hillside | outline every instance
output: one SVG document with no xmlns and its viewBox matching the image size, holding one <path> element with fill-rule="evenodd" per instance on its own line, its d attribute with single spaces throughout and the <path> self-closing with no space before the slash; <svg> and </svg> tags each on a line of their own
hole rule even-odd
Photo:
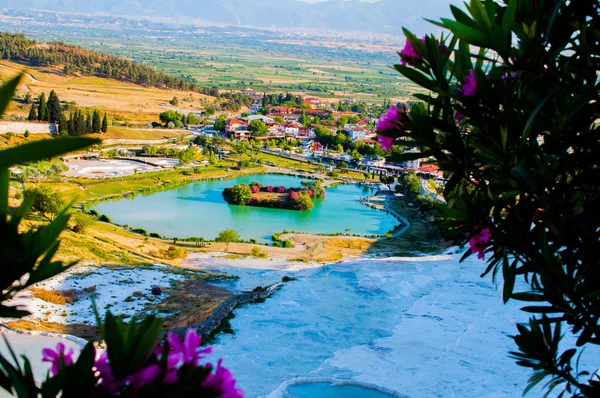
<svg viewBox="0 0 600 398">
<path fill-rule="evenodd" d="M 109 116 L 117 122 L 140 123 L 146 123 L 158 120 L 158 114 L 170 108 L 169 100 L 176 96 L 180 101 L 177 107 L 180 110 L 201 111 L 205 105 L 213 102 L 215 98 L 195 92 L 144 86 L 113 79 L 89 76 L 75 76 L 65 75 L 58 66 L 28 66 L 10 61 L 0 60 L 0 81 L 4 81 L 22 71 L 26 73 L 17 93 L 17 97 L 23 98 L 29 90 L 33 98 L 38 96 L 42 92 L 48 94 L 51 90 L 55 90 L 61 101 L 88 108 L 93 107 L 108 112 Z M 30 106 L 21 101 L 12 101 L 5 117 L 16 116 L 27 117 Z"/>
</svg>

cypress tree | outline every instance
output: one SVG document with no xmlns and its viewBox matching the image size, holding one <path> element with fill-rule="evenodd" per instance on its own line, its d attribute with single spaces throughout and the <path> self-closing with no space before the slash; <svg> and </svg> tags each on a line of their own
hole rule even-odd
<svg viewBox="0 0 600 398">
<path fill-rule="evenodd" d="M 77 135 L 79 136 L 83 135 L 87 133 L 87 126 L 84 114 L 81 110 L 77 110 Z"/>
<path fill-rule="evenodd" d="M 57 123 L 57 131 L 60 136 L 64 132 L 68 132 L 67 122 L 65 117 L 62 111 L 59 111 L 59 113 Z"/>
<path fill-rule="evenodd" d="M 92 117 L 90 113 L 91 112 L 86 111 L 85 130 L 85 132 L 83 132 L 88 134 L 93 132 L 92 127 Z"/>
<path fill-rule="evenodd" d="M 37 120 L 41 121 L 46 120 L 47 106 L 46 100 L 45 93 L 42 92 L 39 97 L 38 102 L 38 115 Z"/>
<path fill-rule="evenodd" d="M 53 89 L 49 95 L 47 103 L 47 119 L 51 122 L 58 122 L 59 118 L 60 110 L 61 112 L 60 102 L 57 95 Z"/>
<path fill-rule="evenodd" d="M 32 104 L 29 112 L 28 119 L 30 121 L 36 121 L 38 118 L 36 107 L 36 105 L 34 104 Z"/>
<path fill-rule="evenodd" d="M 73 111 L 71 110 L 70 112 L 69 119 L 67 122 L 67 130 L 69 135 L 71 136 L 75 136 L 76 134 L 75 123 Z"/>
<path fill-rule="evenodd" d="M 108 121 L 106 112 L 105 112 L 103 120 L 102 119 L 102 124 L 101 129 L 102 133 L 106 133 L 108 128 Z"/>
<path fill-rule="evenodd" d="M 94 110 L 92 120 L 92 132 L 95 133 L 99 133 L 101 130 L 101 123 L 99 114 L 97 110 Z"/>
</svg>

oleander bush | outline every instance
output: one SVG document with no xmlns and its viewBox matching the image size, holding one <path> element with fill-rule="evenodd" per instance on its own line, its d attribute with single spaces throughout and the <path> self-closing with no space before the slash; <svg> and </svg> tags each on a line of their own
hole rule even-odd
<svg viewBox="0 0 600 398">
<path fill-rule="evenodd" d="M 420 39 L 405 30 L 407 41 L 395 68 L 404 76 L 427 90 L 428 94 L 414 94 L 419 102 L 409 108 L 401 104 L 391 107 L 376 125 L 383 149 L 399 144 L 419 148 L 421 152 L 398 155 L 396 161 L 423 158 L 436 161 L 447 180 L 443 193 L 448 204 L 433 204 L 438 211 L 437 222 L 446 237 L 469 247 L 464 257 L 474 254 L 486 264 L 482 272 L 496 280 L 502 275 L 504 300 L 517 300 L 526 303 L 522 310 L 532 315 L 529 324 L 518 324 L 513 338 L 518 350 L 510 353 L 520 365 L 534 370 L 525 392 L 544 380 L 548 392 L 559 387 L 561 395 L 600 397 L 600 380 L 596 368 L 580 369 L 579 357 L 586 347 L 597 349 L 600 341 L 600 130 L 597 120 L 600 116 L 600 6 L 598 1 L 576 0 L 471 0 L 465 10 L 451 6 L 453 17 L 434 22 L 446 32 L 439 38 L 429 35 Z M 515 288 L 517 279 L 525 281 L 528 289 Z"/>
</svg>

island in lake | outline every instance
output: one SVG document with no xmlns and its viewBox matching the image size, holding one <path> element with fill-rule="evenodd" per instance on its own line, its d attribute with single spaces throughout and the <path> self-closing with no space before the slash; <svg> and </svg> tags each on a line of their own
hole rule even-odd
<svg viewBox="0 0 600 398">
<path fill-rule="evenodd" d="M 250 185 L 244 184 L 238 184 L 224 189 L 222 193 L 223 197 L 227 203 L 236 205 L 275 208 L 295 210 L 309 210 L 314 207 L 313 198 L 323 198 L 325 195 L 325 191 L 322 187 L 320 180 L 303 180 L 300 187 L 290 187 L 267 185 L 266 186 L 259 182 L 251 182 Z"/>
</svg>

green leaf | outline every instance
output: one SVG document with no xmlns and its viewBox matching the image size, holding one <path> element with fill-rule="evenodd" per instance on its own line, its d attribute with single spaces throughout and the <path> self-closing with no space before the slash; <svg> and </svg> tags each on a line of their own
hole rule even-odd
<svg viewBox="0 0 600 398">
<path fill-rule="evenodd" d="M 474 29 L 478 29 L 479 27 L 475 21 L 467 14 L 459 8 L 453 5 L 450 5 L 450 8 L 453 15 L 457 22 L 470 27 Z"/>
<path fill-rule="evenodd" d="M 530 115 L 528 119 L 524 128 L 523 135 L 523 139 L 524 141 L 528 137 L 532 127 L 534 119 L 541 110 L 545 104 L 552 95 L 553 94 L 549 94 L 536 106 Z"/>
<path fill-rule="evenodd" d="M 502 20 L 502 29 L 504 32 L 505 36 L 510 35 L 517 7 L 517 0 L 510 0 L 508 5 L 505 9 L 504 14 Z M 557 2 L 558 5 L 561 2 Z"/>
<path fill-rule="evenodd" d="M 471 0 L 471 7 L 469 7 L 469 11 L 470 11 L 476 23 L 481 26 L 485 26 L 489 32 L 491 29 L 491 21 L 488 15 L 486 10 L 480 0 Z"/>
<path fill-rule="evenodd" d="M 8 105 L 12 99 L 18 85 L 22 77 L 21 73 L 10 80 L 0 88 L 0 116 L 3 115 Z"/>
<path fill-rule="evenodd" d="M 134 342 L 133 349 L 130 358 L 130 363 L 135 364 L 140 364 L 152 351 L 157 343 L 159 333 L 161 328 L 162 322 L 154 316 L 147 316 L 139 326 L 139 331 Z"/>
<path fill-rule="evenodd" d="M 399 65 L 394 65 L 395 69 L 410 80 L 419 85 L 431 91 L 437 92 L 438 88 L 435 83 L 427 76 L 422 73 L 411 67 L 404 66 L 397 64 Z"/>
<path fill-rule="evenodd" d="M 9 185 L 9 170 L 6 168 L 0 168 L 0 219 L 4 219 L 8 213 L 8 207 Z"/>
<path fill-rule="evenodd" d="M 560 313 L 564 312 L 560 309 L 558 309 L 553 307 L 545 306 L 525 306 L 527 307 L 522 307 L 521 310 L 526 312 L 533 313 L 540 313 L 544 314 L 549 313 Z"/>
<path fill-rule="evenodd" d="M 10 225 L 16 228 L 31 209 L 34 203 L 36 198 L 35 194 L 29 195 L 24 199 L 22 203 L 13 213 L 10 220 Z"/>
<path fill-rule="evenodd" d="M 511 293 L 511 298 L 519 301 L 534 302 L 539 302 L 544 301 L 543 297 L 544 296 L 539 294 L 526 292 L 520 292 L 516 293 Z"/>
<path fill-rule="evenodd" d="M 442 21 L 447 29 L 451 30 L 453 34 L 461 39 L 465 40 L 476 46 L 485 47 L 487 46 L 487 36 L 479 30 L 470 27 L 448 19 L 442 18 Z"/>
<path fill-rule="evenodd" d="M 519 164 L 511 169 L 511 175 L 519 182 L 524 185 L 529 189 L 533 191 L 537 190 L 535 183 L 534 178 L 532 174 L 523 164 Z"/>
<path fill-rule="evenodd" d="M 40 140 L 2 150 L 0 152 L 0 169 L 5 168 L 24 163 L 48 158 L 60 155 L 96 144 L 100 144 L 101 140 L 97 139 L 81 137 L 75 138 L 60 138 Z"/>
<path fill-rule="evenodd" d="M 504 303 L 508 302 L 511 297 L 514 288 L 516 275 L 514 269 L 509 264 L 508 258 L 506 253 L 503 258 L 502 272 L 504 280 L 503 293 L 503 299 Z"/>
<path fill-rule="evenodd" d="M 118 380 L 126 376 L 127 376 L 127 368 L 128 364 L 125 359 L 126 353 L 124 344 L 122 338 L 123 329 L 119 327 L 118 322 L 110 312 L 107 312 L 105 319 L 105 338 L 110 366 L 116 380 Z"/>
</svg>

